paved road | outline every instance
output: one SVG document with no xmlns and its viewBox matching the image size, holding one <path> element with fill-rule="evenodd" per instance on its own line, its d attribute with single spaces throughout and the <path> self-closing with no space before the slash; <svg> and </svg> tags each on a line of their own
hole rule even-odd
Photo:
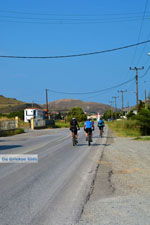
<svg viewBox="0 0 150 225">
<path fill-rule="evenodd" d="M 79 146 L 73 147 L 68 129 L 55 129 L 53 130 L 46 130 L 30 132 L 25 134 L 17 135 L 12 137 L 0 138 L 0 154 L 21 154 L 25 153 L 32 154 L 38 154 L 39 158 L 39 162 L 36 164 L 0 164 L 0 225 L 64 225 L 68 225 L 75 224 L 78 220 L 80 218 L 81 212 L 90 192 L 90 187 L 93 180 L 98 163 L 97 162 L 101 155 L 105 146 L 105 138 L 101 139 L 96 135 L 99 133 L 95 132 L 93 139 L 93 143 L 91 147 L 88 147 L 82 130 L 80 133 Z"/>
</svg>

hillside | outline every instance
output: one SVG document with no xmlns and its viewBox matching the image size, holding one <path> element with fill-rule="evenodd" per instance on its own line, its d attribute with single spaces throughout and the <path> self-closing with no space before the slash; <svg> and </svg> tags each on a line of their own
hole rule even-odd
<svg viewBox="0 0 150 225">
<path fill-rule="evenodd" d="M 0 95 L 0 109 L 3 108 L 10 106 L 12 106 L 12 107 L 17 105 L 24 104 L 24 102 L 17 100 L 14 98 L 9 98 L 5 97 L 2 95 Z"/>
<path fill-rule="evenodd" d="M 14 112 L 18 111 L 23 110 L 26 108 L 32 107 L 32 103 L 26 103 L 13 98 L 8 98 L 1 95 L 0 96 L 0 113 L 7 113 Z M 34 103 L 34 107 L 41 108 L 39 105 L 35 104 Z"/>
<path fill-rule="evenodd" d="M 49 102 L 49 110 L 52 111 L 61 111 L 59 112 L 67 111 L 71 108 L 76 107 L 81 107 L 84 111 L 89 113 L 94 112 L 99 112 L 100 114 L 111 108 L 109 105 L 106 105 L 101 103 L 89 102 L 85 102 L 80 100 L 70 99 L 60 99 L 62 100 L 52 101 L 54 102 Z M 41 108 L 46 108 L 45 105 L 39 105 L 34 103 L 34 105 L 31 103 L 26 103 L 13 98 L 8 98 L 1 95 L 0 96 L 0 113 L 7 113 L 14 112 L 18 111 L 23 110 L 26 108 L 32 107 Z"/>
<path fill-rule="evenodd" d="M 49 102 L 49 110 L 51 111 L 55 110 L 56 111 L 68 111 L 70 108 L 75 107 L 80 107 L 86 112 L 90 113 L 94 112 L 99 113 L 97 112 L 102 113 L 111 108 L 110 106 L 105 104 L 92 102 L 85 102 L 80 100 L 70 99 L 60 99 L 62 100 L 52 101 L 54 102 Z M 45 107 L 45 105 L 42 106 Z"/>
</svg>

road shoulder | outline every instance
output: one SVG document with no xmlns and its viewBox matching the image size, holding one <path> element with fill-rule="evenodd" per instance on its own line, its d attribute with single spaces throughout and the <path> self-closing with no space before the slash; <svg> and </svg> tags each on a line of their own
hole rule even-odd
<svg viewBox="0 0 150 225">
<path fill-rule="evenodd" d="M 108 136 L 107 143 L 102 156 L 99 162 L 99 166 L 92 194 L 84 209 L 84 211 L 80 220 L 79 224 L 82 225 L 88 224 L 93 225 L 125 225 L 129 224 L 134 225 L 148 225 L 150 220 L 150 174 L 150 161 L 149 142 L 140 143 L 136 141 L 131 138 L 122 138 L 114 137 L 109 131 Z"/>
</svg>

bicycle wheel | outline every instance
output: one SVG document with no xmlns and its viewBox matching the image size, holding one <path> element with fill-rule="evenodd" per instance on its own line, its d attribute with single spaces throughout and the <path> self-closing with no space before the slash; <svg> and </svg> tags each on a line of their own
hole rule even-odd
<svg viewBox="0 0 150 225">
<path fill-rule="evenodd" d="M 90 147 L 91 143 L 91 136 L 92 135 L 88 134 L 88 144 Z"/>
<path fill-rule="evenodd" d="M 101 130 L 100 130 L 100 136 L 102 139 L 102 135 L 103 131 Z"/>
<path fill-rule="evenodd" d="M 76 141 L 74 137 L 72 139 L 73 146 L 77 145 L 76 144 Z"/>
</svg>

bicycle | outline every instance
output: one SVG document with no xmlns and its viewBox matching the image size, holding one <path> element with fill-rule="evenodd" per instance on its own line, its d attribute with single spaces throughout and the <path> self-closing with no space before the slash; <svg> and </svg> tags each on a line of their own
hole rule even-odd
<svg viewBox="0 0 150 225">
<path fill-rule="evenodd" d="M 100 136 L 102 138 L 104 130 L 103 129 L 104 127 L 102 125 L 100 128 L 99 126 Z"/>
<path fill-rule="evenodd" d="M 78 142 L 75 134 L 73 133 L 72 141 L 73 145 L 73 146 L 77 145 Z"/>
<path fill-rule="evenodd" d="M 103 129 L 101 129 L 100 132 L 100 136 L 102 139 L 103 133 Z"/>
<path fill-rule="evenodd" d="M 90 146 L 92 141 L 92 135 L 91 131 L 88 131 L 86 139 L 88 142 L 88 146 Z"/>
<path fill-rule="evenodd" d="M 74 129 L 72 129 L 72 140 L 73 146 L 74 146 L 78 144 L 77 135 L 77 134 L 76 129 Z M 77 130 L 80 130 L 80 128 L 77 129 Z"/>
<path fill-rule="evenodd" d="M 92 137 L 90 133 L 89 132 L 87 137 L 88 145 L 89 146 L 90 146 L 92 141 Z"/>
</svg>

